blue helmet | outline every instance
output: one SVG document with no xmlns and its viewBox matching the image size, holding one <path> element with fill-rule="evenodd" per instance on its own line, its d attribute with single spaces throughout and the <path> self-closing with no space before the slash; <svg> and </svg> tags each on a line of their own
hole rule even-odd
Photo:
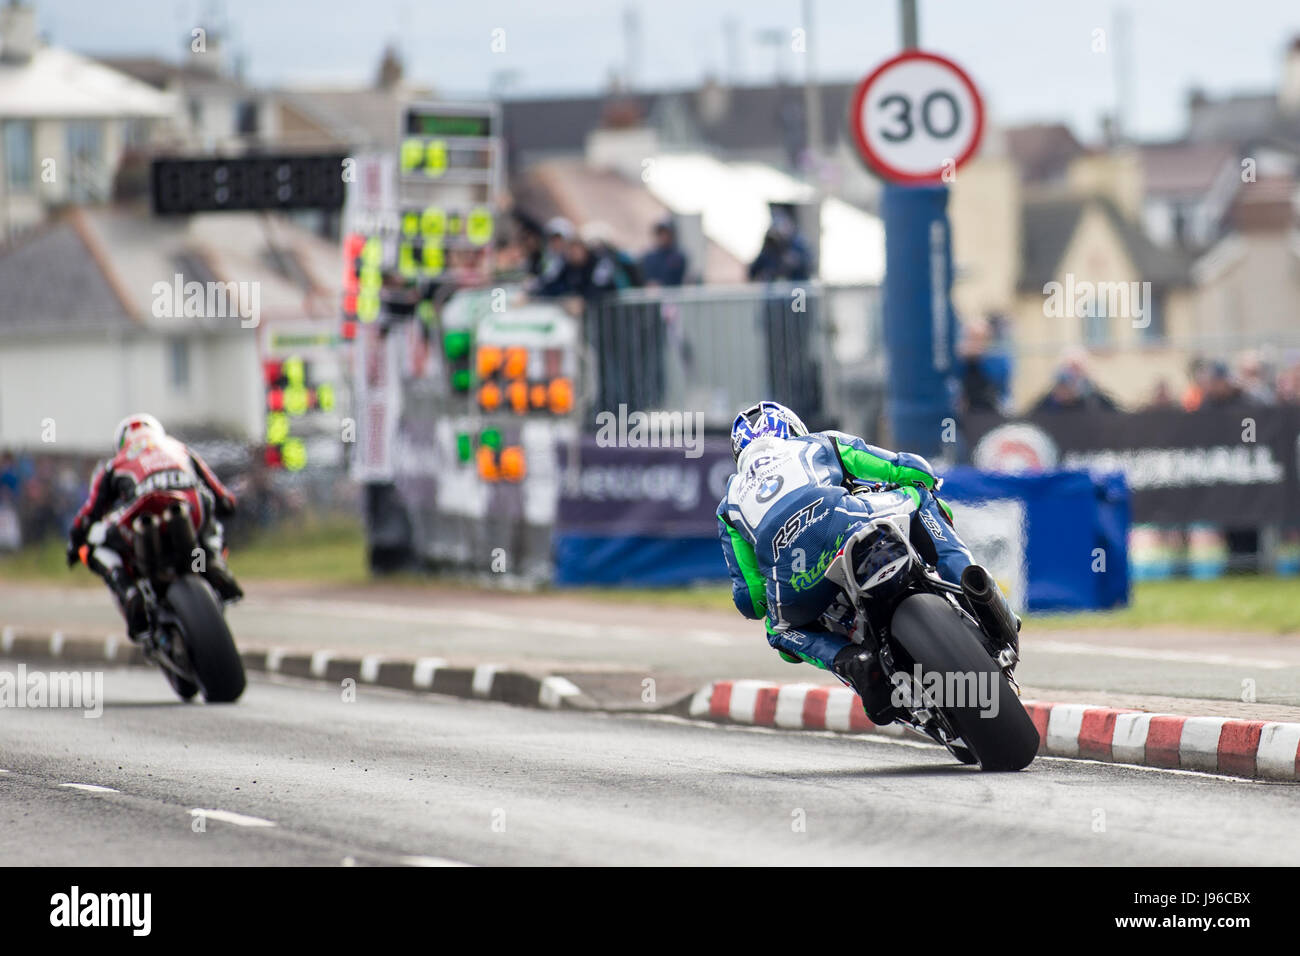
<svg viewBox="0 0 1300 956">
<path fill-rule="evenodd" d="M 738 460 L 742 452 L 754 439 L 767 436 L 785 439 L 807 435 L 809 430 L 795 413 L 781 404 L 770 401 L 762 401 L 742 411 L 734 420 L 731 430 L 733 457 Z"/>
</svg>

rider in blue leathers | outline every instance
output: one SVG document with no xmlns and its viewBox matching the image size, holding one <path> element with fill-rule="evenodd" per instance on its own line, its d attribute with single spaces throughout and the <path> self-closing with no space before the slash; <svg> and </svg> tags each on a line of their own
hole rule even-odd
<svg viewBox="0 0 1300 956">
<path fill-rule="evenodd" d="M 717 510 L 720 540 L 733 583 L 733 602 L 745 617 L 765 620 L 768 640 L 786 661 L 809 663 L 832 672 L 859 693 L 870 716 L 879 723 L 892 719 L 875 657 L 850 640 L 853 612 L 838 587 L 824 578 L 825 570 L 845 540 L 873 515 L 914 513 L 913 543 L 945 580 L 957 585 L 973 558 L 953 529 L 950 509 L 933 494 L 938 482 L 929 463 L 921 456 L 887 451 L 838 431 L 810 433 L 794 412 L 774 402 L 761 402 L 738 415 L 732 427 L 732 444 L 738 467 Z M 898 485 L 892 490 L 878 490 L 882 485 Z"/>
</svg>

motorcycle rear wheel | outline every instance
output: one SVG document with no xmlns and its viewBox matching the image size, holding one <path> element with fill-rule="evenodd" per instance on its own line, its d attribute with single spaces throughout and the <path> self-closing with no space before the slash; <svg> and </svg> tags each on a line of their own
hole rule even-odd
<svg viewBox="0 0 1300 956">
<path fill-rule="evenodd" d="M 985 771 L 1016 771 L 1028 766 L 1037 754 L 1040 743 L 1039 733 L 1005 676 L 955 610 L 939 595 L 921 593 L 908 597 L 896 609 L 890 627 L 893 642 L 901 653 L 896 655 L 896 662 L 910 673 L 913 664 L 918 664 L 923 674 L 949 674 L 974 675 L 977 687 L 991 688 L 998 696 L 996 716 L 986 716 L 978 701 L 964 706 L 943 706 L 942 711 L 948 723 Z"/>
<path fill-rule="evenodd" d="M 176 614 L 183 630 L 182 639 L 186 655 L 192 667 L 196 685 L 208 703 L 227 703 L 237 701 L 247 685 L 243 664 L 215 593 L 205 580 L 195 575 L 185 574 L 176 579 L 167 589 L 166 600 Z"/>
<path fill-rule="evenodd" d="M 198 692 L 199 688 L 197 684 L 182 677 L 167 667 L 163 667 L 162 671 L 169 684 L 182 701 L 190 701 Z"/>
</svg>

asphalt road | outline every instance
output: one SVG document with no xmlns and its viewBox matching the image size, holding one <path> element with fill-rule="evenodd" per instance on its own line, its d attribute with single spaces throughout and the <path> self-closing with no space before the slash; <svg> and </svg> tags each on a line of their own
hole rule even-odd
<svg viewBox="0 0 1300 956">
<path fill-rule="evenodd" d="M 354 703 L 327 685 L 256 680 L 237 706 L 181 705 L 157 674 L 146 670 L 107 671 L 103 717 L 91 720 L 74 710 L 12 709 L 0 721 L 0 862 L 26 865 L 221 864 L 839 864 L 888 865 L 965 864 L 1294 864 L 1300 857 L 1300 785 L 1256 783 L 1177 771 L 1156 771 L 1044 758 L 1017 775 L 988 775 L 957 765 L 937 747 L 817 734 L 725 728 L 667 718 L 536 711 L 498 704 L 361 688 Z"/>
</svg>

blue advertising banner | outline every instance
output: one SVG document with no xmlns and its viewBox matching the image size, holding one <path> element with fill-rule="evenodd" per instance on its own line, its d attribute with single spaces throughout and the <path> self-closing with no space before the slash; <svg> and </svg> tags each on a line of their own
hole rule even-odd
<svg viewBox="0 0 1300 956">
<path fill-rule="evenodd" d="M 717 538 L 716 508 L 735 469 L 727 440 L 705 441 L 698 457 L 688 457 L 682 448 L 600 447 L 593 436 L 585 436 L 575 463 L 562 447 L 561 490 L 554 535 L 555 583 L 563 585 L 678 585 L 728 576 Z"/>
<path fill-rule="evenodd" d="M 1129 596 L 1128 532 L 1130 521 L 1130 497 L 1126 482 L 1121 474 L 1094 475 L 1084 471 L 1067 471 L 1030 475 L 1012 475 L 984 472 L 967 466 L 946 471 L 941 496 L 953 506 L 956 526 L 978 561 L 987 566 L 1017 607 L 1035 611 L 1101 610 L 1126 604 Z"/>
<path fill-rule="evenodd" d="M 562 459 L 561 493 L 553 539 L 556 585 L 672 586 L 727 578 L 718 540 L 715 510 L 734 468 L 727 442 L 707 442 L 700 457 L 688 458 L 681 449 L 600 447 L 589 435 L 580 446 L 577 461 Z M 1123 477 L 1075 471 L 1023 476 L 986 473 L 967 466 L 946 472 L 942 496 L 953 505 L 957 527 L 979 561 L 989 567 L 1016 607 L 1035 611 L 1100 609 L 1125 604 L 1130 589 L 1127 550 L 1129 494 Z"/>
</svg>

